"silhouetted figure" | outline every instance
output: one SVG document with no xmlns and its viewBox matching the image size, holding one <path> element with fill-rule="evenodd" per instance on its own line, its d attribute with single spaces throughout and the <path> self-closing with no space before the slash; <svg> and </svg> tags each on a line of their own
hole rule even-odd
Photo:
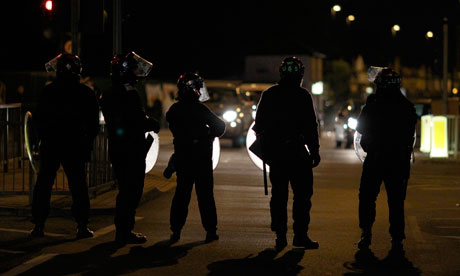
<svg viewBox="0 0 460 276">
<path fill-rule="evenodd" d="M 94 92 L 89 88 L 79 82 L 81 69 L 80 59 L 76 56 L 68 54 L 61 54 L 46 64 L 48 71 L 56 71 L 56 80 L 45 87 L 39 98 L 38 104 L 34 116 L 34 120 L 40 142 L 40 167 L 36 184 L 33 193 L 32 212 L 34 227 L 31 233 L 32 236 L 44 236 L 44 224 L 50 209 L 51 190 L 58 170 L 61 163 L 67 176 L 70 191 L 73 199 L 72 212 L 78 225 L 77 230 L 77 238 L 93 237 L 93 232 L 87 228 L 90 205 L 86 180 L 85 163 L 89 161 L 94 139 L 99 129 L 99 109 Z"/>
<path fill-rule="evenodd" d="M 212 162 L 213 140 L 223 135 L 225 131 L 225 123 L 220 119 L 202 103 L 210 98 L 203 86 L 203 79 L 196 74 L 186 73 L 178 78 L 178 101 L 171 106 L 166 115 L 169 127 L 174 137 L 174 154 L 172 158 L 177 175 L 177 185 L 171 208 L 170 221 L 170 226 L 173 233 L 170 238 L 172 242 L 178 241 L 187 217 L 193 184 L 195 185 L 200 213 L 203 227 L 207 231 L 206 242 L 210 242 L 219 238 L 216 233 L 217 227 L 217 217 L 213 191 L 213 171 Z"/>
<path fill-rule="evenodd" d="M 142 234 L 133 232 L 136 209 L 142 196 L 145 176 L 145 158 L 153 140 L 146 139 L 146 132 L 159 132 L 159 123 L 145 114 L 140 97 L 134 86 L 139 76 L 147 76 L 151 69 L 152 64 L 131 51 L 126 56 L 118 55 L 114 57 L 111 63 L 112 67 L 112 90 L 102 94 L 101 104 L 104 117 L 108 128 L 109 154 L 113 167 L 119 191 L 116 201 L 115 223 L 116 229 L 116 241 L 123 243 L 146 243 L 146 237 Z"/>
<path fill-rule="evenodd" d="M 361 145 L 367 155 L 363 165 L 359 195 L 359 225 L 362 231 L 361 239 L 358 244 L 358 248 L 367 248 L 371 244 L 372 226 L 375 220 L 376 210 L 376 200 L 383 180 L 388 197 L 390 227 L 389 231 L 392 238 L 392 248 L 397 249 L 402 249 L 402 242 L 405 238 L 404 223 L 404 202 L 406 194 L 407 184 L 410 174 L 410 160 L 413 147 L 415 126 L 417 118 L 413 104 L 403 96 L 400 90 L 401 77 L 390 68 L 383 68 L 374 79 L 370 78 L 376 85 L 376 94 L 370 95 L 359 117 L 357 131 L 362 134 Z"/>
<path fill-rule="evenodd" d="M 313 193 L 313 175 L 312 168 L 317 166 L 320 162 L 317 118 L 310 93 L 300 86 L 305 68 L 299 59 L 293 57 L 284 59 L 280 66 L 281 79 L 278 84 L 263 92 L 257 111 L 254 130 L 260 139 L 265 162 L 270 165 L 270 180 L 272 184 L 272 195 L 270 203 L 271 219 L 271 228 L 276 234 L 276 248 L 281 249 L 286 246 L 288 187 L 290 182 L 294 193 L 293 214 L 294 223 L 293 228 L 295 235 L 293 245 L 309 248 L 318 248 L 318 243 L 310 240 L 308 236 L 308 228 L 310 220 L 311 197 Z"/>
</svg>

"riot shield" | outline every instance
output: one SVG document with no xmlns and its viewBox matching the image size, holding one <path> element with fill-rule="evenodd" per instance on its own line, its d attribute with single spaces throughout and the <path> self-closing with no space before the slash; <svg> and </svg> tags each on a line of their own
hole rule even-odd
<svg viewBox="0 0 460 276">
<path fill-rule="evenodd" d="M 216 137 L 213 142 L 213 151 L 212 156 L 213 166 L 213 170 L 215 170 L 218 165 L 220 158 L 220 141 L 218 137 Z"/>
<path fill-rule="evenodd" d="M 152 131 L 145 134 L 146 138 L 150 135 L 153 137 L 153 143 L 151 144 L 146 156 L 146 162 L 145 173 L 147 173 L 151 171 L 155 164 L 158 158 L 159 150 L 159 139 L 158 134 L 157 134 Z"/>
<path fill-rule="evenodd" d="M 24 122 L 24 130 L 25 146 L 28 157 L 30 161 L 30 164 L 32 168 L 35 173 L 38 173 L 39 165 L 39 145 L 36 133 L 34 133 L 32 125 L 32 114 L 29 110 L 25 115 Z"/>
<path fill-rule="evenodd" d="M 261 170 L 263 170 L 263 161 L 255 154 L 249 149 L 252 144 L 256 141 L 256 135 L 254 130 L 253 129 L 255 122 L 253 122 L 249 128 L 247 132 L 246 141 L 246 148 L 249 156 L 252 162 Z M 267 173 L 269 170 L 269 165 L 265 164 Z"/>
<path fill-rule="evenodd" d="M 354 138 L 354 149 L 357 156 L 360 160 L 360 161 L 364 162 L 365 158 L 366 158 L 367 154 L 363 149 L 360 143 L 361 142 L 362 134 L 357 131 L 355 131 Z M 416 130 L 414 133 L 413 146 L 414 149 L 416 142 Z M 411 161 L 415 162 L 415 156 L 413 152 L 411 154 Z"/>
</svg>

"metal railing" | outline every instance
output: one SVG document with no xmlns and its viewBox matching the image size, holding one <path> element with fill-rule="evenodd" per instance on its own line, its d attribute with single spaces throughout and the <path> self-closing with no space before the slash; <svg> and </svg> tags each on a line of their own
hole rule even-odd
<svg viewBox="0 0 460 276">
<path fill-rule="evenodd" d="M 21 104 L 8 104 L 6 105 L 0 105 L 0 159 L 1 166 L 0 175 L 0 195 L 17 194 L 29 194 L 31 197 L 36 177 L 36 175 L 31 166 L 25 148 L 24 125 L 24 116 L 26 112 Z M 114 188 L 114 177 L 111 164 L 109 160 L 107 133 L 105 125 L 101 124 L 99 133 L 94 142 L 91 160 L 86 166 L 86 175 L 91 197 L 96 197 L 101 191 Z M 61 166 L 57 172 L 54 185 L 52 190 L 54 194 L 69 194 L 68 182 L 64 171 Z"/>
</svg>

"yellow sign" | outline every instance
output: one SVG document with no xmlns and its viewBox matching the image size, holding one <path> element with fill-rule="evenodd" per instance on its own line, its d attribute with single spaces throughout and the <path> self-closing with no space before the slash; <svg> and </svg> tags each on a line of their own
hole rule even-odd
<svg viewBox="0 0 460 276">
<path fill-rule="evenodd" d="M 420 151 L 425 153 L 429 153 L 431 149 L 431 125 L 432 115 L 425 115 L 421 117 L 421 138 Z"/>
<path fill-rule="evenodd" d="M 431 147 L 430 158 L 437 157 L 444 157 L 444 158 L 448 157 L 448 137 L 447 133 L 448 123 L 447 117 L 443 116 L 432 116 Z"/>
</svg>

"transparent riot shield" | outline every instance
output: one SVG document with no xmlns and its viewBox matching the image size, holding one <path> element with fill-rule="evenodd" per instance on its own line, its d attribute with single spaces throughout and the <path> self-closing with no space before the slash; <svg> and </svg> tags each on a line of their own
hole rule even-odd
<svg viewBox="0 0 460 276">
<path fill-rule="evenodd" d="M 24 122 L 24 130 L 25 146 L 28 157 L 32 168 L 35 173 L 38 173 L 39 165 L 39 145 L 36 134 L 33 132 L 32 123 L 32 114 L 29 110 L 25 115 Z"/>
<path fill-rule="evenodd" d="M 355 131 L 354 138 L 354 149 L 357 156 L 363 163 L 365 159 L 366 158 L 367 154 L 363 149 L 360 143 L 361 142 L 362 134 L 357 131 Z M 414 149 L 416 142 L 416 130 L 414 133 L 413 146 Z M 413 162 L 415 161 L 415 157 L 413 151 L 411 154 L 411 161 Z"/>
<path fill-rule="evenodd" d="M 261 159 L 251 151 L 249 149 L 250 146 L 254 143 L 256 139 L 256 135 L 254 130 L 253 129 L 255 122 L 253 122 L 249 128 L 247 132 L 246 141 L 246 148 L 249 156 L 252 162 L 261 170 L 263 170 L 263 163 Z M 268 173 L 269 169 L 269 165 L 266 164 L 266 169 Z"/>
<path fill-rule="evenodd" d="M 154 140 L 147 154 L 146 158 L 146 162 L 145 173 L 147 173 L 151 171 L 155 164 L 158 158 L 159 150 L 159 139 L 158 134 L 157 134 L 152 131 L 146 133 L 145 136 L 151 135 L 152 136 Z"/>
<path fill-rule="evenodd" d="M 213 170 L 215 170 L 219 163 L 220 157 L 220 150 L 221 152 L 220 145 L 220 141 L 218 137 L 216 137 L 213 142 L 213 151 L 212 156 L 213 166 Z"/>
</svg>

